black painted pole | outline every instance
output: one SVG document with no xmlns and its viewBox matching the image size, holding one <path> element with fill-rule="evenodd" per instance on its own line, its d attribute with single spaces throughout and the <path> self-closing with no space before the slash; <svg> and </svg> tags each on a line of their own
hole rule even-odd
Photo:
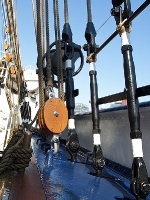
<svg viewBox="0 0 150 200">
<path fill-rule="evenodd" d="M 118 25 L 122 22 L 122 18 L 127 18 L 129 17 L 128 23 L 126 23 L 122 26 L 120 28 L 119 33 L 121 37 L 122 48 L 121 48 L 123 56 L 124 68 L 125 87 L 127 100 L 128 114 L 129 121 L 130 127 L 130 136 L 132 144 L 133 161 L 132 166 L 132 175 L 130 183 L 130 187 L 132 192 L 135 196 L 137 200 L 145 200 L 148 195 L 150 191 L 150 185 L 148 181 L 148 175 L 146 167 L 143 158 L 142 137 L 142 133 L 140 129 L 140 119 L 139 104 L 138 97 L 136 94 L 137 89 L 136 76 L 134 63 L 132 53 L 132 48 L 130 40 L 130 36 L 131 26 L 129 22 L 131 22 L 133 18 L 134 17 L 130 17 L 131 13 L 131 5 L 130 0 L 125 0 L 124 3 L 124 11 L 120 6 L 118 7 L 113 7 L 112 12 L 115 18 L 117 26 Z M 150 1 L 146 1 L 145 5 L 146 4 Z M 120 14 L 123 16 L 120 18 Z M 136 16 L 136 14 L 133 15 Z"/>
<path fill-rule="evenodd" d="M 97 103 L 98 99 L 98 92 L 97 77 L 97 73 L 95 65 L 96 60 L 97 59 L 92 57 L 91 60 L 88 60 L 89 66 L 90 86 L 91 103 L 92 117 L 93 128 L 92 133 L 93 131 L 93 142 L 94 146 L 92 154 L 93 166 L 95 168 L 96 172 L 96 176 L 98 176 L 100 177 L 102 173 L 102 170 L 105 164 L 105 159 L 104 161 L 103 153 L 101 148 L 100 127 L 99 122 L 100 124 L 99 107 Z M 89 0 L 87 0 L 87 6 L 88 22 L 86 27 L 85 36 L 87 42 L 88 43 L 83 46 L 84 50 L 87 51 L 87 56 L 91 55 L 90 54 L 95 52 L 97 47 L 95 41 L 96 33 L 94 25 L 92 21 L 91 5 L 91 1 Z"/>
</svg>

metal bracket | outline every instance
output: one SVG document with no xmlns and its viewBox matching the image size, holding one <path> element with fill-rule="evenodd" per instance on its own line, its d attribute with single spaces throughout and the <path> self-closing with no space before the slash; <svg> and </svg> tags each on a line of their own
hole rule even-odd
<svg viewBox="0 0 150 200">
<path fill-rule="evenodd" d="M 105 165 L 105 160 L 103 156 L 102 150 L 100 145 L 94 145 L 93 153 L 92 154 L 93 166 L 96 171 L 96 176 L 100 177 L 102 173 L 102 170 Z"/>
<path fill-rule="evenodd" d="M 76 160 L 78 151 L 79 151 L 79 147 L 80 148 L 78 136 L 75 129 L 70 129 L 69 131 L 68 129 L 68 134 L 66 142 L 66 146 L 71 157 L 71 161 L 74 162 L 72 161 Z"/>
<path fill-rule="evenodd" d="M 131 10 L 131 5 L 130 0 L 112 0 L 113 8 L 111 10 L 111 15 L 114 16 L 115 20 L 116 20 L 116 24 L 118 25 L 124 21 L 124 20 L 129 18 L 132 14 L 133 12 Z M 124 24 L 125 28 L 129 28 L 130 26 L 130 24 L 125 24 L 125 26 Z M 121 4 L 124 3 L 124 10 L 122 10 Z"/>
<path fill-rule="evenodd" d="M 148 175 L 147 170 L 145 164 L 143 160 L 143 158 L 134 158 L 132 166 L 132 177 L 131 181 L 130 186 L 132 193 L 136 196 L 138 200 L 146 200 L 146 198 L 150 192 L 150 183 L 148 181 Z"/>
</svg>

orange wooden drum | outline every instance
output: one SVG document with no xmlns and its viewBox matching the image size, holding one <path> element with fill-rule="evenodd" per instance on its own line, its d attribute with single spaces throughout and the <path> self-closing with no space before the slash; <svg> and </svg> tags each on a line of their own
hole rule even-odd
<svg viewBox="0 0 150 200">
<path fill-rule="evenodd" d="M 49 130 L 49 134 L 58 134 L 64 131 L 67 125 L 68 121 L 68 112 L 66 107 L 64 103 L 61 99 L 57 98 L 50 98 L 45 104 L 43 109 L 40 109 L 38 115 L 38 120 L 39 126 L 43 133 L 47 135 L 48 132 L 47 129 Z"/>
</svg>

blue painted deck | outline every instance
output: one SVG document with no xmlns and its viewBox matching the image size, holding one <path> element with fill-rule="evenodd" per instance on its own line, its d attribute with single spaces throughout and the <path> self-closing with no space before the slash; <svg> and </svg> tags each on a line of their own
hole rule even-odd
<svg viewBox="0 0 150 200">
<path fill-rule="evenodd" d="M 120 199 L 129 200 L 133 200 L 135 199 L 131 193 L 129 188 L 130 182 L 129 180 L 119 175 L 106 167 L 103 169 L 103 173 L 102 178 L 99 178 L 91 175 L 88 173 L 92 172 L 92 166 L 79 163 L 72 163 L 67 160 L 66 153 L 62 146 L 60 156 L 52 158 L 52 156 L 46 156 L 51 154 L 50 153 L 46 155 L 38 145 L 36 144 L 37 138 L 35 135 L 32 140 L 32 145 L 40 174 L 43 186 L 47 199 L 48 200 L 116 200 L 114 199 L 122 200 Z M 150 194 L 147 198 L 147 200 L 150 200 Z"/>
</svg>

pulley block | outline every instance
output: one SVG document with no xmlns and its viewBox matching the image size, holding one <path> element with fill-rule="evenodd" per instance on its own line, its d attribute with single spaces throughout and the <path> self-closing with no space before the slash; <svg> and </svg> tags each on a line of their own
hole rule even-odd
<svg viewBox="0 0 150 200">
<path fill-rule="evenodd" d="M 8 53 L 6 56 L 6 58 L 5 58 L 7 62 L 10 62 L 11 61 L 13 57 L 12 58 L 12 54 Z"/>
<path fill-rule="evenodd" d="M 40 129 L 44 131 L 42 132 L 47 134 L 48 133 L 46 130 L 46 129 L 49 130 L 49 134 L 58 134 L 64 131 L 67 126 L 68 120 L 68 112 L 66 107 L 64 103 L 61 99 L 57 98 L 49 98 L 51 99 L 47 100 L 44 106 L 44 108 L 40 109 L 39 113 L 38 114 L 38 121 Z"/>
<path fill-rule="evenodd" d="M 9 49 L 10 47 L 10 46 L 6 41 L 4 44 L 4 49 L 5 51 Z"/>
<path fill-rule="evenodd" d="M 17 69 L 16 66 L 13 65 L 9 68 L 10 74 L 16 74 L 17 73 Z"/>
</svg>

